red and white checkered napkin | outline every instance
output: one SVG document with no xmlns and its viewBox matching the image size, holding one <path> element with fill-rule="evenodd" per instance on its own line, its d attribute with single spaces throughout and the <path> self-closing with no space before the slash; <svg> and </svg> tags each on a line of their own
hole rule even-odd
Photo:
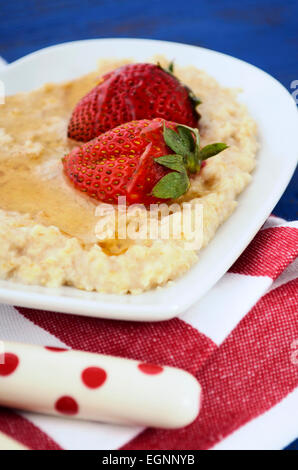
<svg viewBox="0 0 298 470">
<path fill-rule="evenodd" d="M 205 297 L 180 318 L 158 323 L 139 323 L 103 320 L 0 305 L 0 339 L 70 348 L 125 357 L 183 368 L 196 376 L 203 387 L 203 403 L 200 415 L 192 425 L 179 430 L 146 429 L 101 424 L 0 409 L 0 430 L 32 449 L 192 449 L 227 448 L 237 449 L 254 448 L 268 449 L 281 448 L 297 436 L 298 398 L 298 270 L 298 223 L 270 217 L 249 246 L 229 271 Z"/>
</svg>

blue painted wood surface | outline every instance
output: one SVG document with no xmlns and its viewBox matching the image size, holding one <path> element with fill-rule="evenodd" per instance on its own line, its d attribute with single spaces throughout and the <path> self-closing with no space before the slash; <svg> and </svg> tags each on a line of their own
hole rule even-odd
<svg viewBox="0 0 298 470">
<path fill-rule="evenodd" d="M 16 0 L 12 1 L 0 0 L 0 53 L 6 60 L 11 61 L 43 47 L 66 41 L 103 37 L 141 37 L 182 42 L 214 49 L 243 59 L 263 69 L 278 79 L 290 91 L 290 85 L 293 80 L 298 80 L 298 2 L 294 0 L 198 0 L 194 1 L 172 0 L 49 0 Z M 297 171 L 287 190 L 274 210 L 275 214 L 290 220 L 298 218 L 298 174 Z M 298 440 L 291 448 L 298 448 Z M 287 155 L 280 155 L 286 160 Z M 278 132 L 278 128 L 271 131 Z"/>
</svg>

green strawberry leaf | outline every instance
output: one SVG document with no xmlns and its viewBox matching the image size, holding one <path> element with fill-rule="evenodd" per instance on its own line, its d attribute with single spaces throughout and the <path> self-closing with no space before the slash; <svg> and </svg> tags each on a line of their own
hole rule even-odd
<svg viewBox="0 0 298 470">
<path fill-rule="evenodd" d="M 167 128 L 164 123 L 163 136 L 166 143 L 176 154 L 181 155 L 186 158 L 190 151 L 192 151 L 191 149 L 185 140 L 186 139 L 182 139 L 180 135 L 172 129 L 168 128 Z"/>
<path fill-rule="evenodd" d="M 185 142 L 185 146 L 189 148 L 189 152 L 185 155 L 184 154 L 186 164 L 186 168 L 192 173 L 196 173 L 198 171 L 199 163 L 200 136 L 197 128 L 191 128 L 187 126 L 183 125 L 179 125 L 177 128 L 180 138 Z"/>
<path fill-rule="evenodd" d="M 162 165 L 167 168 L 169 168 L 176 171 L 180 173 L 185 173 L 185 170 L 186 171 L 183 157 L 180 155 L 174 154 L 172 155 L 165 155 L 160 157 L 154 158 L 154 161 Z"/>
<path fill-rule="evenodd" d="M 174 72 L 174 61 L 172 60 L 169 64 L 167 70 L 170 74 L 173 74 Z"/>
<path fill-rule="evenodd" d="M 171 75 L 174 75 L 174 61 L 172 60 L 165 69 L 164 67 L 163 67 L 159 61 L 157 61 L 156 65 L 162 70 L 167 73 Z"/>
<path fill-rule="evenodd" d="M 202 148 L 199 152 L 199 160 L 202 161 L 214 156 L 229 147 L 224 143 L 214 143 L 212 144 L 206 145 L 206 146 Z"/>
<path fill-rule="evenodd" d="M 183 195 L 189 189 L 190 183 L 189 178 L 187 173 L 195 173 L 199 171 L 202 161 L 214 156 L 228 147 L 225 143 L 216 143 L 208 145 L 200 150 L 200 137 L 198 128 L 193 128 L 183 125 L 177 125 L 177 132 L 170 128 L 167 128 L 164 122 L 163 135 L 165 142 L 176 154 L 170 155 L 165 155 L 160 157 L 154 158 L 155 162 L 173 171 L 167 174 L 157 182 L 152 191 L 153 196 L 163 199 L 176 199 Z"/>
<path fill-rule="evenodd" d="M 174 171 L 169 173 L 162 178 L 154 187 L 152 191 L 153 196 L 163 199 L 176 199 L 183 195 L 188 189 L 190 185 L 189 179 L 187 175 L 186 171 L 183 173 L 179 173 Z"/>
<path fill-rule="evenodd" d="M 193 133 L 190 130 L 190 129 L 181 125 L 178 125 L 177 128 L 181 140 L 184 144 L 186 148 L 187 147 L 191 153 L 192 152 L 195 150 L 195 142 L 193 137 Z"/>
<path fill-rule="evenodd" d="M 191 89 L 187 87 L 188 89 L 188 94 L 193 106 L 195 107 L 202 103 L 202 102 L 194 93 Z"/>
</svg>

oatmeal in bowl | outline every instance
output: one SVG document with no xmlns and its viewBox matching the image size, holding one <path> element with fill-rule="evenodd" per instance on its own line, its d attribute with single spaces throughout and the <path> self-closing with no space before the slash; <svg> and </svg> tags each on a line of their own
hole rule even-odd
<svg viewBox="0 0 298 470">
<path fill-rule="evenodd" d="M 77 79 L 59 84 L 48 84 L 37 90 L 8 97 L 0 112 L 0 278 L 26 284 L 54 287 L 66 285 L 89 291 L 119 294 L 136 294 L 176 280 L 199 260 L 200 250 L 209 243 L 219 226 L 230 216 L 237 204 L 237 197 L 250 181 L 257 150 L 256 125 L 244 106 L 237 101 L 237 91 L 223 88 L 210 76 L 194 67 L 173 66 L 160 57 L 149 63 L 138 64 L 125 60 L 106 60 L 101 62 L 96 70 Z M 166 221 L 173 227 L 189 213 L 193 216 L 199 207 L 201 211 L 200 238 L 194 230 L 182 228 L 177 238 L 170 229 L 169 237 L 149 236 L 149 227 L 155 224 L 160 229 Z M 158 210 L 159 205 L 172 209 L 167 213 Z M 141 226 L 145 219 L 147 225 L 140 236 Z M 120 226 L 126 228 L 125 235 L 121 235 Z"/>
</svg>

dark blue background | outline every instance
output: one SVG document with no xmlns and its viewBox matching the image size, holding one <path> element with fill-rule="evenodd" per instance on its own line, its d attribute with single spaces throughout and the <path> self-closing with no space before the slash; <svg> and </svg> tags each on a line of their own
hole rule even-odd
<svg viewBox="0 0 298 470">
<path fill-rule="evenodd" d="M 243 59 L 265 70 L 281 81 L 289 91 L 291 82 L 298 79 L 298 29 L 297 25 L 298 13 L 298 2 L 294 0 L 199 0 L 195 1 L 171 0 L 39 0 L 0 0 L 0 54 L 9 62 L 40 48 L 62 42 L 81 39 L 104 37 L 133 37 L 150 38 L 188 43 L 214 49 Z M 274 210 L 275 214 L 290 220 L 298 218 L 298 172 Z M 287 154 L 280 157 L 286 159 Z M 278 128 L 271 131 L 278 132 Z"/>
</svg>

